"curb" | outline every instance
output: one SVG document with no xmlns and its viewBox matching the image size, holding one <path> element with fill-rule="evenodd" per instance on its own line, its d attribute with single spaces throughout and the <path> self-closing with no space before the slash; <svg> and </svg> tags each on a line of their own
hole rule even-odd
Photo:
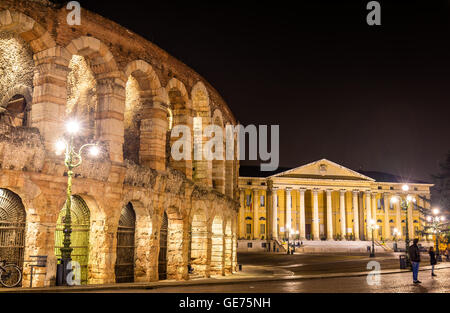
<svg viewBox="0 0 450 313">
<path fill-rule="evenodd" d="M 19 288 L 0 290 L 0 294 L 3 293 L 41 293 L 45 292 L 50 293 L 65 293 L 93 291 L 101 291 L 127 289 L 129 290 L 148 289 L 156 289 L 179 286 L 192 286 L 226 284 L 236 284 L 244 282 L 258 282 L 281 281 L 309 280 L 316 279 L 355 277 L 367 276 L 371 272 L 367 271 L 365 272 L 333 273 L 332 274 L 312 275 L 272 276 L 224 279 L 207 279 L 195 281 L 186 281 L 182 282 L 178 281 L 164 283 L 158 282 L 127 285 L 122 284 L 106 285 L 99 285 L 79 287 L 55 287 L 33 288 Z M 380 275 L 385 275 L 411 272 L 411 270 L 406 269 L 404 270 L 389 270 L 381 271 Z M 438 270 L 450 268 L 450 265 L 448 266 L 435 267 L 435 271 Z M 428 266 L 419 270 L 420 271 L 428 271 L 432 269 Z"/>
</svg>

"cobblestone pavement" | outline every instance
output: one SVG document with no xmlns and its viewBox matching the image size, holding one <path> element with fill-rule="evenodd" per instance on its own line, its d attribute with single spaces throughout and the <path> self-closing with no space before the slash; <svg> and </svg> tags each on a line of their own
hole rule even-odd
<svg viewBox="0 0 450 313">
<path fill-rule="evenodd" d="M 330 278 L 290 281 L 253 282 L 245 282 L 233 284 L 217 285 L 167 287 L 148 290 L 115 290 L 111 292 L 154 293 L 249 293 L 450 293 L 450 269 L 441 269 L 436 271 L 437 277 L 432 278 L 429 270 L 419 272 L 419 278 L 423 284 L 413 285 L 411 272 L 404 273 L 380 275 L 380 285 L 368 285 L 366 276 L 358 277 Z"/>
</svg>

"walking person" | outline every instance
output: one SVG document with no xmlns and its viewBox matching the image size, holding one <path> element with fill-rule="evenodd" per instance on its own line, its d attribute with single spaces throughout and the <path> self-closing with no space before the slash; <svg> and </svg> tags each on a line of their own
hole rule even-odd
<svg viewBox="0 0 450 313">
<path fill-rule="evenodd" d="M 412 265 L 413 277 L 413 284 L 418 284 L 422 282 L 418 280 L 418 274 L 420 262 L 420 251 L 418 245 L 419 239 L 415 238 L 413 241 L 413 245 L 410 246 L 408 251 L 410 260 Z"/>
<path fill-rule="evenodd" d="M 435 266 L 437 263 L 436 255 L 433 247 L 432 246 L 429 248 L 430 262 L 430 263 L 432 267 L 432 274 L 431 272 L 432 277 L 438 276 L 436 274 L 435 276 L 434 270 Z"/>
</svg>

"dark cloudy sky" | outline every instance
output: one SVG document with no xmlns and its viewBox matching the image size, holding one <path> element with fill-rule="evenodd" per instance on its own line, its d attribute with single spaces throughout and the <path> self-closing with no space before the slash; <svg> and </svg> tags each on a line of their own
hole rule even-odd
<svg viewBox="0 0 450 313">
<path fill-rule="evenodd" d="M 293 167 L 325 157 L 353 169 L 384 171 L 409 177 L 430 181 L 430 174 L 438 171 L 438 163 L 450 148 L 450 109 L 450 61 L 449 36 L 450 6 L 448 1 L 381 1 L 381 26 L 367 26 L 366 21 L 366 1 L 299 1 L 285 2 L 239 1 L 102 1 L 80 1 L 82 6 L 113 20 L 155 43 L 200 73 L 219 91 L 242 124 L 280 124 L 280 166 Z"/>
</svg>

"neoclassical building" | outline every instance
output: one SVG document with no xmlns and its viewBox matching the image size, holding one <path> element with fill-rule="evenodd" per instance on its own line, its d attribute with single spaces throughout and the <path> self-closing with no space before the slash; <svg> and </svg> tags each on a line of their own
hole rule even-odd
<svg viewBox="0 0 450 313">
<path fill-rule="evenodd" d="M 47 268 L 36 270 L 32 286 L 48 286 L 54 284 L 57 260 L 61 253 L 67 173 L 63 157 L 55 154 L 54 145 L 56 140 L 64 136 L 66 120 L 75 118 L 82 124 L 82 131 L 74 142 L 78 146 L 89 141 L 99 144 L 102 152 L 98 158 L 85 157 L 82 166 L 76 169 L 72 192 L 72 258 L 80 264 L 82 283 L 94 284 L 165 279 L 189 279 L 188 265 L 194 269 L 192 274 L 201 277 L 230 274 L 235 270 L 238 204 L 238 161 L 174 160 L 170 154 L 172 143 L 179 139 L 170 132 L 176 125 L 186 125 L 192 131 L 202 132 L 202 128 L 212 124 L 223 128 L 228 124 L 236 125 L 236 119 L 217 91 L 196 72 L 147 40 L 113 22 L 86 10 L 81 10 L 81 25 L 69 25 L 67 21 L 68 9 L 45 0 L 1 0 L 0 5 L 0 258 L 17 263 L 24 271 L 23 286 L 29 286 L 31 256 L 43 255 L 48 257 Z M 188 137 L 184 139 L 189 147 L 199 143 Z M 202 117 L 202 124 L 193 127 L 194 117 Z M 200 143 L 208 139 L 200 135 Z"/>
<path fill-rule="evenodd" d="M 407 194 L 415 198 L 408 210 L 408 228 L 410 238 L 417 236 L 416 232 L 423 229 L 423 220 L 418 207 L 430 208 L 430 190 L 431 184 L 413 181 L 403 181 L 400 177 L 378 172 L 357 172 L 325 159 L 291 169 L 284 169 L 275 174 L 267 176 L 251 168 L 241 167 L 239 180 L 240 202 L 238 238 L 249 240 L 273 240 L 284 239 L 288 237 L 303 240 L 371 240 L 372 236 L 370 221 L 375 220 L 379 228 L 374 233 L 375 239 L 391 240 L 404 238 L 406 231 L 405 211 L 401 210 L 399 202 L 391 201 L 392 197 L 407 196 L 401 188 L 406 182 L 410 188 Z"/>
</svg>

